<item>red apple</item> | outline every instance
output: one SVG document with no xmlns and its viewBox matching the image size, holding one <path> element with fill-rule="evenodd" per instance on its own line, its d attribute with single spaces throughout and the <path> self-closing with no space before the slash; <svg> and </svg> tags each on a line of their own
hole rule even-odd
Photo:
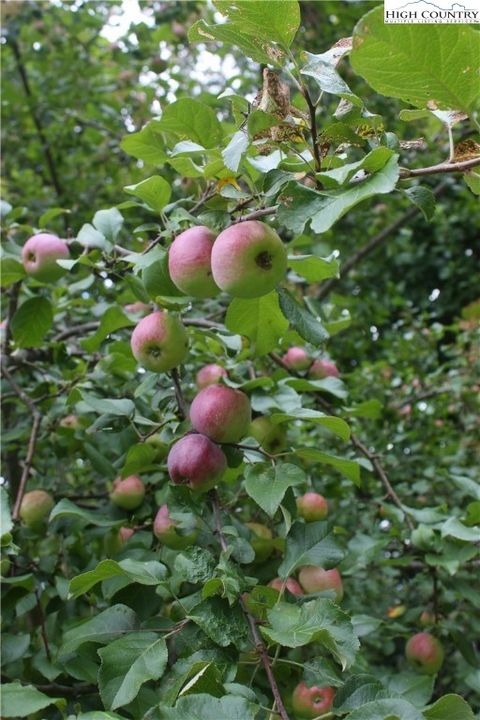
<svg viewBox="0 0 480 720">
<path fill-rule="evenodd" d="M 113 484 L 113 489 L 110 495 L 111 501 L 117 506 L 126 510 L 134 510 L 142 504 L 145 494 L 145 487 L 142 481 L 138 476 L 133 475 L 123 479 L 117 478 Z"/>
<path fill-rule="evenodd" d="M 134 328 L 131 338 L 131 344 L 132 352 L 137 361 L 145 368 L 153 372 L 162 372 L 170 370 L 182 363 L 187 355 L 188 347 L 188 337 L 184 326 L 179 318 L 162 311 L 158 311 L 145 316 Z"/>
<path fill-rule="evenodd" d="M 300 682 L 295 688 L 292 697 L 292 707 L 295 714 L 300 720 L 311 720 L 329 712 L 332 707 L 335 694 L 335 690 L 331 687 L 316 687 L 318 686 L 308 687 L 305 682 Z"/>
<path fill-rule="evenodd" d="M 62 259 L 68 259 L 70 255 L 67 243 L 56 236 L 48 233 L 39 233 L 29 238 L 22 249 L 22 260 L 26 273 L 43 282 L 50 282 L 55 281 L 61 277 L 66 271 L 58 265 L 56 261 Z"/>
<path fill-rule="evenodd" d="M 297 496 L 296 502 L 299 515 L 309 522 L 326 519 L 325 518 L 328 514 L 328 502 L 323 496 L 315 492 L 308 492 L 298 498 Z"/>
<path fill-rule="evenodd" d="M 338 377 L 339 373 L 338 369 L 334 363 L 330 361 L 326 360 L 318 359 L 313 362 L 309 370 L 309 376 L 313 379 L 322 379 L 328 377 Z"/>
<path fill-rule="evenodd" d="M 251 410 L 249 398 L 241 391 L 222 385 L 210 385 L 199 392 L 193 400 L 190 411 L 190 418 L 194 429 L 219 443 L 236 443 L 248 433 L 251 420 Z"/>
<path fill-rule="evenodd" d="M 184 549 L 194 543 L 198 533 L 197 531 L 187 535 L 183 535 L 176 530 L 176 523 L 170 516 L 167 504 L 163 504 L 159 509 L 154 520 L 153 531 L 154 535 L 161 543 L 170 548 L 175 549 Z"/>
<path fill-rule="evenodd" d="M 286 446 L 286 431 L 282 425 L 273 423 L 268 417 L 261 416 L 254 419 L 250 425 L 249 434 L 256 439 L 262 448 L 269 453 L 274 454 L 282 452 Z"/>
<path fill-rule="evenodd" d="M 259 297 L 272 291 L 284 276 L 287 268 L 287 254 L 285 246 L 276 232 L 266 224 L 258 221 L 245 221 L 230 226 L 220 234 L 214 244 L 211 257 L 213 277 L 219 287 L 234 297 L 247 298 Z"/>
<path fill-rule="evenodd" d="M 125 542 L 134 534 L 134 529 L 126 527 L 121 527 L 117 530 L 113 530 L 104 536 L 104 549 L 107 556 L 110 557 L 117 554 L 121 549 Z"/>
<path fill-rule="evenodd" d="M 47 518 L 55 504 L 53 497 L 47 492 L 43 490 L 33 490 L 24 495 L 20 506 L 19 515 L 27 527 L 36 530 L 40 530 L 45 525 Z"/>
<path fill-rule="evenodd" d="M 337 603 L 341 601 L 343 597 L 343 586 L 340 574 L 337 569 L 326 570 L 318 566 L 308 565 L 301 568 L 299 574 L 299 582 L 306 593 L 315 593 L 327 590 L 331 590 L 335 591 Z"/>
<path fill-rule="evenodd" d="M 170 276 L 176 287 L 189 296 L 199 298 L 213 297 L 218 294 L 219 290 L 212 277 L 211 258 L 213 244 L 216 236 L 207 226 L 194 226 L 183 232 L 175 238 L 168 252 L 168 265 Z"/>
<path fill-rule="evenodd" d="M 223 451 L 207 437 L 201 434 L 192 433 L 185 436 L 175 443 L 170 450 L 167 461 L 168 470 L 170 477 L 175 484 L 186 484 L 193 490 L 204 492 L 212 488 L 221 478 L 227 467 L 227 462 Z"/>
<path fill-rule="evenodd" d="M 303 348 L 293 346 L 283 355 L 282 359 L 284 363 L 288 368 L 296 371 L 300 371 L 308 369 L 312 362 L 311 358 Z"/>
<path fill-rule="evenodd" d="M 303 589 L 295 579 L 290 577 L 285 580 L 277 577 L 272 580 L 268 583 L 268 586 L 273 588 L 279 592 L 282 592 L 282 589 L 286 589 L 292 594 L 298 596 L 304 595 Z"/>
<path fill-rule="evenodd" d="M 421 632 L 411 637 L 406 643 L 405 652 L 408 661 L 421 673 L 431 675 L 437 674 L 443 664 L 444 654 L 443 646 L 439 640 L 427 632 Z"/>
<path fill-rule="evenodd" d="M 228 374 L 225 368 L 217 364 L 208 364 L 199 370 L 196 376 L 196 384 L 198 389 L 202 389 L 210 385 L 218 383 L 222 378 L 227 378 Z"/>
</svg>

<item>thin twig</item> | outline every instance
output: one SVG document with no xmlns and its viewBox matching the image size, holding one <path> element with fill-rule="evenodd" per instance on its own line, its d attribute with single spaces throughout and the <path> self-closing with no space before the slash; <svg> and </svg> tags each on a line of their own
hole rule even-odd
<svg viewBox="0 0 480 720">
<path fill-rule="evenodd" d="M 64 330 L 59 333 L 53 337 L 52 342 L 58 342 L 64 340 L 70 337 L 94 330 L 98 328 L 100 324 L 100 321 L 92 321 L 86 323 L 80 324 Z"/>
<path fill-rule="evenodd" d="M 430 566 L 430 571 L 432 579 L 432 593 L 433 611 L 435 624 L 437 624 L 439 620 L 439 614 L 438 591 L 438 583 L 437 568 L 433 566 Z"/>
<path fill-rule="evenodd" d="M 21 285 L 21 280 L 12 285 L 8 292 L 9 300 L 7 312 L 7 316 L 5 320 L 5 328 L 2 346 L 2 352 L 5 356 L 10 354 L 10 340 L 12 335 L 11 330 L 11 322 L 17 308 L 19 294 Z"/>
<path fill-rule="evenodd" d="M 285 708 L 270 662 L 267 649 L 258 631 L 255 620 L 248 611 L 242 598 L 240 596 L 240 604 L 249 626 L 255 646 L 256 650 L 260 657 L 263 666 L 266 673 L 278 713 L 282 720 L 290 720 Z M 228 552 L 228 545 L 223 533 L 218 495 L 215 489 L 210 492 L 211 498 L 216 530 L 222 550 Z"/>
<path fill-rule="evenodd" d="M 261 208 L 241 217 L 236 219 L 232 224 L 236 224 L 250 220 L 254 220 L 258 218 L 267 216 L 275 213 L 278 209 L 278 205 L 274 205 L 266 208 Z"/>
<path fill-rule="evenodd" d="M 321 169 L 321 158 L 318 143 L 318 138 L 316 122 L 316 107 L 312 100 L 309 91 L 304 85 L 302 88 L 302 92 L 307 103 L 310 117 L 310 131 L 312 140 L 314 161 L 315 161 L 315 168 L 318 173 Z"/>
<path fill-rule="evenodd" d="M 52 659 L 45 625 L 45 618 L 42 606 L 41 605 L 40 594 L 36 588 L 35 593 L 37 602 L 37 606 L 38 612 L 40 619 L 40 626 L 42 639 L 47 659 L 50 663 Z"/>
<path fill-rule="evenodd" d="M 182 392 L 178 370 L 177 368 L 173 368 L 170 374 L 174 385 L 179 417 L 183 420 L 188 417 L 188 407 Z"/>
<path fill-rule="evenodd" d="M 454 163 L 448 162 L 444 162 L 428 167 L 414 169 L 400 168 L 400 179 L 422 176 L 426 175 L 441 174 L 460 172 L 465 172 L 480 165 L 480 156 L 478 157 Z"/>
</svg>

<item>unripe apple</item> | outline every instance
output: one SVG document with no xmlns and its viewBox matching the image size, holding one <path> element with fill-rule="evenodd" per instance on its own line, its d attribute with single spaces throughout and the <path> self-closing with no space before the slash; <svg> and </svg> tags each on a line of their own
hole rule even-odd
<svg viewBox="0 0 480 720">
<path fill-rule="evenodd" d="M 284 363 L 288 368 L 296 371 L 300 371 L 308 369 L 312 362 L 311 358 L 303 348 L 294 346 L 290 348 L 283 356 L 282 359 Z"/>
<path fill-rule="evenodd" d="M 0 575 L 5 578 L 8 574 L 10 570 L 11 566 L 11 562 L 9 558 L 5 557 L 0 560 Z"/>
<path fill-rule="evenodd" d="M 154 535 L 161 543 L 170 548 L 179 550 L 184 549 L 194 543 L 198 533 L 197 531 L 187 535 L 180 534 L 176 529 L 176 523 L 170 516 L 168 506 L 165 504 L 159 508 L 154 521 L 153 530 Z"/>
<path fill-rule="evenodd" d="M 313 362 L 309 370 L 309 376 L 313 379 L 322 379 L 328 377 L 339 377 L 339 370 L 333 362 L 326 360 L 318 359 Z"/>
<path fill-rule="evenodd" d="M 267 452 L 273 454 L 282 452 L 286 446 L 286 431 L 282 425 L 273 423 L 268 417 L 261 416 L 254 419 L 250 425 L 249 434 L 256 439 L 262 448 Z"/>
<path fill-rule="evenodd" d="M 339 602 L 343 599 L 343 586 L 340 574 L 337 569 L 326 570 L 318 566 L 308 565 L 301 568 L 299 574 L 299 582 L 306 593 L 315 593 L 327 590 L 333 590 L 336 595 L 336 601 Z"/>
<path fill-rule="evenodd" d="M 106 555 L 110 557 L 117 554 L 121 549 L 124 543 L 134 534 L 134 530 L 131 528 L 125 527 L 121 527 L 117 530 L 113 530 L 105 535 L 104 542 L 104 547 Z"/>
<path fill-rule="evenodd" d="M 286 249 L 277 233 L 267 225 L 258 221 L 245 221 L 230 226 L 220 234 L 214 244 L 211 257 L 213 277 L 219 287 L 234 297 L 247 298 L 259 297 L 272 291 L 284 276 L 287 268 L 287 254 Z"/>
<path fill-rule="evenodd" d="M 158 311 L 145 316 L 134 328 L 131 338 L 131 344 L 132 352 L 137 361 L 145 368 L 153 372 L 162 372 L 170 370 L 181 364 L 187 355 L 188 347 L 188 338 L 186 330 L 179 318 L 162 311 Z"/>
<path fill-rule="evenodd" d="M 303 495 L 296 498 L 296 502 L 299 515 L 304 518 L 307 522 L 311 522 L 325 519 L 328 514 L 328 502 L 321 494 L 314 492 L 308 492 Z"/>
<path fill-rule="evenodd" d="M 251 421 L 251 408 L 249 398 L 241 391 L 222 385 L 210 385 L 199 392 L 193 400 L 190 411 L 190 418 L 194 429 L 219 443 L 236 443 L 248 433 Z"/>
<path fill-rule="evenodd" d="M 443 664 L 444 654 L 443 646 L 439 640 L 427 632 L 421 632 L 413 636 L 407 641 L 405 649 L 406 658 L 420 673 L 425 674 L 432 675 L 437 673 Z"/>
<path fill-rule="evenodd" d="M 272 539 L 272 532 L 267 526 L 261 523 L 253 522 L 246 522 L 245 525 L 251 530 L 253 537 L 250 541 L 251 546 L 255 552 L 255 560 L 258 562 L 263 562 L 272 554 L 273 548 L 271 541 Z"/>
<path fill-rule="evenodd" d="M 134 510 L 142 504 L 145 496 L 145 487 L 142 481 L 138 476 L 133 475 L 123 479 L 117 478 L 113 484 L 113 489 L 110 495 L 111 501 L 117 506 L 126 510 Z"/>
<path fill-rule="evenodd" d="M 196 384 L 198 389 L 202 389 L 210 385 L 218 383 L 222 378 L 227 378 L 228 374 L 225 368 L 217 364 L 208 364 L 199 370 L 196 376 Z"/>
<path fill-rule="evenodd" d="M 268 583 L 268 586 L 273 588 L 279 592 L 283 589 L 287 589 L 291 594 L 298 596 L 304 595 L 303 589 L 295 579 L 290 577 L 285 580 L 277 577 L 272 580 Z"/>
<path fill-rule="evenodd" d="M 28 527 L 35 530 L 42 528 L 55 503 L 53 497 L 47 492 L 43 490 L 34 490 L 25 494 L 22 500 L 20 507 L 19 516 Z"/>
<path fill-rule="evenodd" d="M 424 610 L 421 614 L 419 620 L 420 624 L 424 626 L 433 625 L 436 623 L 435 615 L 431 612 L 427 610 Z"/>
<path fill-rule="evenodd" d="M 220 291 L 212 278 L 211 257 L 215 234 L 207 226 L 194 226 L 183 232 L 175 238 L 168 251 L 168 265 L 170 277 L 177 288 L 191 297 L 202 298 L 214 297 Z"/>
<path fill-rule="evenodd" d="M 308 687 L 305 682 L 300 682 L 295 688 L 292 695 L 292 707 L 295 714 L 300 720 L 311 720 L 329 712 L 332 707 L 335 694 L 335 690 L 331 687 L 316 687 L 318 686 Z"/>
<path fill-rule="evenodd" d="M 68 246 L 65 241 L 60 239 L 56 236 L 48 233 L 39 233 L 29 238 L 22 249 L 22 259 L 25 270 L 27 274 L 43 282 L 53 282 L 60 278 L 66 271 L 58 265 L 56 261 L 62 259 L 67 259 L 70 255 Z"/>
<path fill-rule="evenodd" d="M 212 488 L 221 478 L 227 467 L 227 463 L 224 452 L 205 435 L 193 433 L 185 436 L 175 443 L 170 450 L 167 461 L 168 470 L 170 477 L 175 484 L 187 484 L 192 490 L 204 492 Z"/>
</svg>

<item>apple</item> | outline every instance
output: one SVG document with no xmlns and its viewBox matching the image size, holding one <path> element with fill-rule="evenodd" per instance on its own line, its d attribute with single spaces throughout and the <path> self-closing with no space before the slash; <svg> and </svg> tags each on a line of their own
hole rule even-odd
<svg viewBox="0 0 480 720">
<path fill-rule="evenodd" d="M 199 390 L 212 384 L 216 384 L 224 378 L 228 377 L 227 371 L 221 366 L 217 364 L 208 364 L 199 370 L 196 376 L 196 384 Z"/>
<path fill-rule="evenodd" d="M 0 575 L 5 578 L 8 574 L 10 570 L 11 566 L 11 562 L 9 558 L 5 557 L 0 560 Z"/>
<path fill-rule="evenodd" d="M 279 592 L 282 592 L 282 589 L 286 589 L 292 594 L 298 596 L 304 595 L 303 589 L 300 585 L 295 579 L 290 577 L 285 580 L 280 579 L 282 578 L 277 577 L 272 580 L 268 584 L 268 586 L 273 588 Z"/>
<path fill-rule="evenodd" d="M 70 255 L 67 243 L 56 236 L 48 233 L 39 233 L 29 238 L 22 249 L 22 259 L 25 271 L 29 275 L 42 282 L 52 282 L 57 280 L 65 273 L 65 269 L 59 266 L 56 261 L 62 259 L 68 259 Z"/>
<path fill-rule="evenodd" d="M 188 337 L 184 326 L 178 317 L 163 311 L 158 311 L 145 316 L 134 328 L 131 338 L 131 344 L 132 352 L 137 361 L 145 368 L 153 372 L 163 372 L 173 369 L 184 361 L 188 350 Z"/>
<path fill-rule="evenodd" d="M 293 346 L 283 355 L 282 359 L 284 363 L 288 368 L 296 371 L 300 371 L 308 369 L 312 363 L 312 360 L 305 350 L 301 347 Z"/>
<path fill-rule="evenodd" d="M 60 427 L 69 429 L 74 430 L 80 427 L 80 421 L 77 415 L 71 414 L 61 418 L 59 423 Z"/>
<path fill-rule="evenodd" d="M 194 429 L 219 443 L 236 443 L 248 433 L 251 421 L 251 408 L 249 398 L 241 391 L 222 385 L 217 384 L 208 386 L 200 391 L 193 400 L 190 411 L 190 418 Z"/>
<path fill-rule="evenodd" d="M 207 226 L 194 226 L 183 232 L 175 238 L 168 251 L 168 267 L 170 276 L 176 287 L 184 293 L 192 297 L 201 298 L 213 297 L 218 294 L 219 290 L 212 277 L 211 258 L 212 250 L 216 235 Z"/>
<path fill-rule="evenodd" d="M 419 620 L 420 624 L 424 626 L 433 625 L 436 623 L 435 615 L 431 612 L 427 610 L 424 610 L 421 614 Z"/>
<path fill-rule="evenodd" d="M 271 555 L 273 550 L 272 542 L 272 532 L 267 526 L 261 523 L 253 522 L 246 522 L 245 524 L 250 530 L 253 536 L 250 543 L 255 553 L 255 560 L 258 562 L 263 562 Z"/>
<path fill-rule="evenodd" d="M 19 512 L 19 515 L 27 527 L 36 530 L 40 530 L 46 522 L 47 518 L 55 504 L 53 497 L 49 493 L 44 490 L 34 490 L 25 494 L 22 499 Z"/>
<path fill-rule="evenodd" d="M 328 377 L 339 377 L 339 370 L 333 362 L 326 360 L 318 359 L 313 362 L 309 370 L 309 376 L 313 379 L 322 379 Z"/>
<path fill-rule="evenodd" d="M 258 221 L 245 221 L 230 226 L 219 235 L 214 244 L 211 257 L 213 277 L 219 287 L 234 297 L 245 298 L 255 298 L 271 292 L 284 276 L 287 268 L 287 254 L 286 249 L 277 233 L 267 225 Z"/>
<path fill-rule="evenodd" d="M 134 314 L 140 314 L 144 315 L 146 313 L 150 311 L 150 305 L 140 301 L 124 305 L 124 309 L 127 313 Z"/>
<path fill-rule="evenodd" d="M 308 492 L 303 495 L 296 498 L 296 502 L 299 515 L 309 522 L 325 519 L 328 514 L 328 502 L 321 494 L 314 492 Z"/>
<path fill-rule="evenodd" d="M 407 660 L 422 674 L 433 675 L 437 673 L 443 664 L 444 654 L 443 646 L 440 641 L 428 632 L 422 632 L 414 635 L 406 642 L 405 652 Z"/>
<path fill-rule="evenodd" d="M 249 434 L 256 439 L 262 448 L 267 452 L 273 454 L 282 452 L 286 446 L 286 431 L 282 425 L 273 423 L 268 417 L 261 416 L 254 419 L 250 425 Z"/>
<path fill-rule="evenodd" d="M 138 476 L 133 475 L 123 479 L 117 478 L 113 484 L 113 489 L 110 496 L 112 503 L 121 508 L 127 510 L 133 510 L 139 507 L 143 502 L 145 495 L 145 487 L 142 481 Z"/>
<path fill-rule="evenodd" d="M 331 687 L 318 687 L 316 686 L 308 687 L 305 682 L 300 682 L 295 688 L 292 695 L 292 707 L 295 714 L 300 720 L 311 720 L 329 712 L 332 707 L 335 694 L 335 690 Z"/>
<path fill-rule="evenodd" d="M 159 509 L 154 520 L 153 531 L 154 535 L 161 543 L 170 548 L 179 550 L 184 549 L 194 543 L 198 533 L 196 530 L 192 533 L 187 535 L 183 535 L 176 530 L 176 523 L 170 516 L 167 504 L 163 504 Z"/>
<path fill-rule="evenodd" d="M 204 435 L 195 433 L 191 433 L 186 435 L 174 444 L 170 450 L 167 460 L 167 466 L 170 477 L 175 484 L 187 484 L 192 490 L 204 492 L 212 488 L 220 479 L 227 467 L 226 457 L 220 448 Z"/>
<path fill-rule="evenodd" d="M 105 552 L 109 557 L 118 553 L 121 549 L 124 543 L 134 534 L 134 530 L 132 528 L 124 527 L 120 527 L 117 531 L 113 530 L 105 535 L 104 542 L 104 546 Z"/>
<path fill-rule="evenodd" d="M 343 586 L 340 574 L 337 569 L 326 570 L 318 566 L 308 565 L 301 568 L 299 574 L 299 581 L 303 589 L 307 593 L 315 593 L 327 590 L 331 590 L 335 591 L 337 603 L 341 601 L 343 597 Z"/>
</svg>

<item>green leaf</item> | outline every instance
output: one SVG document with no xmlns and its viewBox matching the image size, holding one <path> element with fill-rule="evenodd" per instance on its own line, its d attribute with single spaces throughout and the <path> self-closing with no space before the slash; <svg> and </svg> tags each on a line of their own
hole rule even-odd
<svg viewBox="0 0 480 720">
<path fill-rule="evenodd" d="M 8 287 L 14 283 L 26 277 L 26 273 L 21 262 L 11 257 L 9 257 L 2 259 L 1 266 L 1 287 Z"/>
<path fill-rule="evenodd" d="M 306 476 L 302 469 L 295 465 L 284 463 L 278 464 L 273 468 L 269 465 L 261 463 L 248 467 L 245 473 L 245 489 L 249 496 L 272 518 L 278 509 L 288 488 L 304 484 L 306 480 Z"/>
<path fill-rule="evenodd" d="M 168 268 L 168 254 L 163 250 L 163 256 L 143 269 L 142 274 L 142 280 L 149 297 L 154 300 L 159 296 L 168 297 L 184 297 L 184 294 L 176 287 L 171 279 Z"/>
<path fill-rule="evenodd" d="M 278 341 L 284 334 L 288 327 L 288 323 L 280 309 L 277 292 L 273 292 L 261 297 L 253 299 L 246 299 L 234 298 L 228 308 L 225 320 L 225 324 L 228 330 L 245 336 L 249 338 L 257 355 L 264 355 L 276 348 Z"/>
<path fill-rule="evenodd" d="M 92 618 L 66 630 L 63 635 L 63 644 L 59 652 L 60 656 L 73 652 L 82 644 L 88 642 L 93 642 L 101 644 L 106 644 L 118 638 L 118 637 L 137 630 L 138 628 L 138 621 L 135 612 L 130 608 L 122 604 L 118 604 L 110 607 Z"/>
<path fill-rule="evenodd" d="M 56 698 L 50 697 L 41 692 L 31 685 L 22 685 L 16 681 L 11 683 L 5 683 L 2 685 L 1 702 L 1 713 L 2 717 L 7 718 L 32 717 L 33 714 L 53 704 L 62 703 L 61 698 Z"/>
<path fill-rule="evenodd" d="M 139 561 L 128 558 L 119 562 L 109 559 L 101 561 L 94 570 L 89 571 L 75 577 L 70 581 L 69 588 L 69 595 L 72 597 L 77 597 L 87 592 L 98 583 L 103 581 L 112 577 L 120 576 L 128 578 L 130 582 L 135 582 L 144 585 L 158 585 L 166 577 L 166 569 L 164 565 L 157 561 Z"/>
<path fill-rule="evenodd" d="M 284 646 L 294 648 L 303 646 L 315 642 L 319 643 L 327 649 L 344 670 L 353 664 L 357 652 L 360 646 L 347 614 L 330 600 L 326 599 L 319 599 L 305 603 L 301 606 L 280 602 L 267 612 L 269 627 L 261 627 L 262 634 L 270 640 Z"/>
<path fill-rule="evenodd" d="M 167 158 L 164 148 L 164 144 L 158 120 L 151 120 L 141 131 L 124 136 L 120 146 L 128 154 L 149 164 L 156 165 L 163 165 Z"/>
<path fill-rule="evenodd" d="M 433 217 L 435 213 L 436 203 L 435 196 L 431 190 L 423 186 L 414 186 L 404 191 L 409 200 L 420 209 L 423 215 L 427 221 L 430 221 Z"/>
<path fill-rule="evenodd" d="M 316 173 L 316 177 L 321 180 L 326 189 L 334 189 L 347 183 L 356 177 L 359 178 L 362 170 L 366 173 L 374 173 L 382 169 L 385 165 L 393 156 L 393 151 L 385 147 L 381 146 L 376 148 L 366 155 L 359 161 L 345 164 L 331 170 L 327 170 Z"/>
<path fill-rule="evenodd" d="M 467 527 L 456 518 L 451 517 L 441 526 L 441 533 L 442 537 L 453 537 L 466 542 L 478 543 L 480 540 L 480 528 L 471 527 Z"/>
<path fill-rule="evenodd" d="M 205 599 L 188 613 L 187 617 L 202 629 L 202 630 L 213 642 L 222 647 L 227 647 L 232 644 L 241 650 L 248 636 L 248 629 L 242 612 L 239 606 L 230 607 L 228 602 L 216 597 Z"/>
<path fill-rule="evenodd" d="M 122 468 L 121 476 L 125 478 L 131 475 L 135 475 L 149 468 L 156 456 L 156 450 L 151 445 L 144 443 L 137 443 L 129 448 L 124 464 Z"/>
<path fill-rule="evenodd" d="M 25 655 L 30 645 L 30 636 L 28 633 L 24 634 L 17 633 L 13 634 L 9 634 L 3 631 L 2 637 L 1 658 L 1 663 L 2 667 L 20 659 Z"/>
<path fill-rule="evenodd" d="M 338 564 L 343 558 L 345 554 L 334 538 L 331 525 L 323 521 L 318 521 L 307 523 L 295 522 L 287 538 L 284 558 L 278 569 L 279 576 L 283 579 L 289 578 L 297 568 L 306 565 L 316 565 L 327 568 Z"/>
<path fill-rule="evenodd" d="M 400 696 L 417 707 L 423 708 L 429 700 L 432 694 L 434 688 L 435 680 L 434 676 L 421 675 L 415 672 L 401 672 L 393 675 L 386 680 L 386 684 L 390 692 L 391 696 Z"/>
<path fill-rule="evenodd" d="M 340 689 L 336 692 L 334 706 L 336 711 L 342 714 L 354 710 L 359 707 L 374 700 L 381 699 L 389 697 L 389 693 L 378 679 L 373 676 L 365 674 L 351 676 Z"/>
<path fill-rule="evenodd" d="M 108 249 L 108 243 L 103 233 L 93 227 L 93 225 L 86 223 L 81 228 L 76 237 L 76 242 L 87 248 L 97 248 L 103 250 Z"/>
<path fill-rule="evenodd" d="M 279 119 L 276 115 L 265 112 L 259 109 L 256 109 L 249 113 L 247 123 L 249 136 L 253 138 L 258 134 L 271 127 L 278 125 Z"/>
<path fill-rule="evenodd" d="M 92 221 L 95 228 L 108 240 L 112 243 L 114 243 L 118 235 L 123 224 L 123 217 L 117 208 L 113 207 L 113 208 L 101 210 L 96 212 Z"/>
<path fill-rule="evenodd" d="M 307 63 L 300 70 L 301 74 L 311 77 L 315 80 L 321 91 L 339 96 L 360 107 L 363 105 L 362 101 L 353 93 L 336 69 L 336 67 L 343 56 L 351 50 L 351 38 L 343 38 L 327 51 L 317 55 L 306 52 Z"/>
<path fill-rule="evenodd" d="M 11 329 L 14 341 L 20 348 L 42 347 L 44 338 L 50 329 L 53 323 L 53 309 L 51 303 L 45 297 L 34 297 L 22 303 L 14 315 L 11 322 Z"/>
<path fill-rule="evenodd" d="M 405 700 L 396 698 L 394 699 L 385 699 L 369 702 L 355 710 L 347 716 L 346 720 L 422 720 L 422 716 L 418 710 L 412 704 Z"/>
<path fill-rule="evenodd" d="M 346 477 L 352 481 L 355 485 L 360 486 L 361 482 L 360 469 L 359 463 L 353 460 L 342 458 L 325 453 L 314 448 L 300 448 L 295 451 L 298 456 L 307 460 L 315 462 L 328 464 L 335 468 Z"/>
<path fill-rule="evenodd" d="M 454 694 L 449 694 L 442 697 L 433 704 L 423 711 L 423 715 L 426 720 L 474 720 L 474 714 L 470 706 L 461 696 Z"/>
<path fill-rule="evenodd" d="M 350 417 L 361 417 L 374 419 L 378 419 L 381 415 L 383 407 L 382 403 L 376 399 L 370 399 L 362 402 L 352 407 L 345 408 L 345 413 L 346 411 Z"/>
<path fill-rule="evenodd" d="M 168 658 L 168 653 L 166 643 L 164 639 L 151 632 L 129 634 L 113 642 L 97 652 L 101 659 L 101 665 L 98 677 L 100 694 L 104 705 L 112 710 L 125 705 L 134 700 L 143 684 L 151 680 L 158 680 L 164 673 Z"/>
<path fill-rule="evenodd" d="M 112 333 L 119 329 L 126 327 L 130 327 L 135 324 L 117 305 L 107 309 L 103 314 L 98 328 L 94 334 L 90 337 L 81 341 L 82 347 L 89 352 L 94 352 L 98 350 L 104 340 Z"/>
<path fill-rule="evenodd" d="M 157 123 L 156 128 L 161 131 L 168 132 L 193 141 L 206 148 L 217 148 L 221 141 L 223 133 L 221 125 L 213 109 L 197 100 L 182 98 L 166 107 L 161 118 Z"/>
<path fill-rule="evenodd" d="M 112 527 L 119 524 L 119 520 L 113 520 L 106 518 L 104 512 L 97 512 L 76 506 L 72 501 L 65 498 L 58 502 L 52 510 L 49 517 L 49 522 L 59 518 L 70 518 L 82 520 L 86 524 L 91 524 L 100 527 Z"/>
<path fill-rule="evenodd" d="M 84 403 L 96 412 L 100 414 L 107 414 L 117 416 L 124 416 L 132 418 L 135 413 L 135 405 L 133 401 L 129 399 L 119 399 L 99 398 L 88 394 L 84 392 L 82 395 Z"/>
<path fill-rule="evenodd" d="M 463 178 L 465 182 L 471 191 L 476 195 L 480 195 L 480 173 L 477 169 L 473 169 L 463 174 Z"/>
<path fill-rule="evenodd" d="M 49 209 L 40 216 L 39 221 L 39 228 L 46 228 L 50 222 L 52 220 L 60 215 L 65 214 L 69 214 L 71 211 L 68 209 L 55 207 Z"/>
<path fill-rule="evenodd" d="M 234 134 L 228 145 L 226 147 L 222 152 L 222 157 L 226 167 L 235 172 L 237 172 L 242 158 L 249 146 L 249 138 L 245 131 L 241 130 Z"/>
<path fill-rule="evenodd" d="M 214 4 L 217 9 L 233 23 L 237 24 L 246 32 L 254 36 L 273 41 L 289 47 L 293 41 L 300 24 L 300 9 L 297 0 L 269 0 L 268 4 L 261 0 L 250 0 L 246 2 L 239 2 L 235 3 L 230 0 L 215 0 Z"/>
<path fill-rule="evenodd" d="M 278 222 L 297 234 L 301 234 L 307 222 L 311 221 L 312 230 L 317 233 L 322 233 L 331 228 L 334 223 L 348 212 L 352 207 L 374 195 L 390 193 L 395 187 L 399 176 L 398 155 L 392 155 L 381 170 L 377 171 L 358 181 L 352 181 L 347 185 L 335 190 L 319 192 L 292 181 L 287 184 L 278 198 L 280 205 L 277 215 Z"/>
<path fill-rule="evenodd" d="M 363 17 L 355 28 L 350 62 L 354 70 L 359 74 L 378 92 L 387 96 L 399 98 L 420 108 L 462 110 L 470 113 L 478 99 L 478 58 L 480 54 L 480 35 L 472 26 L 459 24 L 435 25 L 409 24 L 384 24 L 383 6 L 374 9 Z"/>
<path fill-rule="evenodd" d="M 259 707 L 244 697 L 231 695 L 225 695 L 219 699 L 207 694 L 194 694 L 179 698 L 174 708 L 161 706 L 155 720 L 255 720 Z"/>
<path fill-rule="evenodd" d="M 302 420 L 306 422 L 322 425 L 346 441 L 350 439 L 350 429 L 347 423 L 342 419 L 338 417 L 326 415 L 320 411 L 307 408 L 299 408 L 286 413 L 276 413 L 270 417 L 274 423 L 279 423 L 294 419 Z"/>
<path fill-rule="evenodd" d="M 289 265 L 297 274 L 304 278 L 309 282 L 315 283 L 328 278 L 339 277 L 339 263 L 335 256 L 331 254 L 328 258 L 323 258 L 313 255 L 299 255 L 289 257 Z"/>
<path fill-rule="evenodd" d="M 13 522 L 11 517 L 9 496 L 7 491 L 4 486 L 0 486 L 0 531 L 2 536 L 10 532 L 13 526 Z"/>
<path fill-rule="evenodd" d="M 284 316 L 298 332 L 300 336 L 313 345 L 319 347 L 329 336 L 318 317 L 314 317 L 310 312 L 298 304 L 297 302 L 287 290 L 282 288 L 278 291 L 280 307 Z"/>
<path fill-rule="evenodd" d="M 162 176 L 154 175 L 136 184 L 123 187 L 124 191 L 139 198 L 149 206 L 153 210 L 160 213 L 168 203 L 171 196 L 171 188 L 168 182 Z"/>
</svg>

